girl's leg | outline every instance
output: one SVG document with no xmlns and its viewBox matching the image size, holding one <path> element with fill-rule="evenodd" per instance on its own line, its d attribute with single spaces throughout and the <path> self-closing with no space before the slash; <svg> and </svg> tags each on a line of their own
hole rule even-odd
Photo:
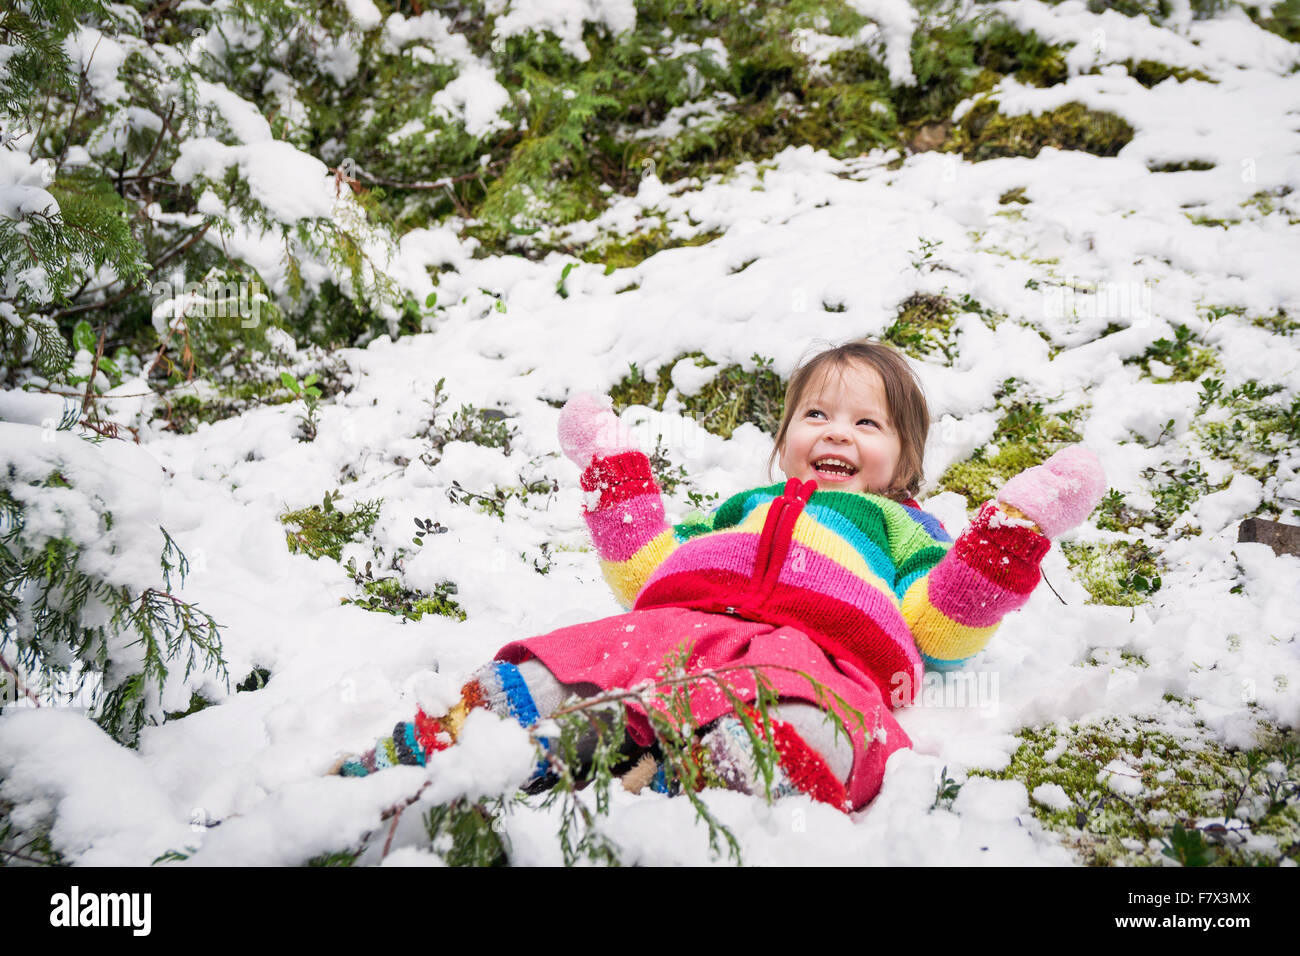
<svg viewBox="0 0 1300 956">
<path fill-rule="evenodd" d="M 787 701 L 777 705 L 772 714 L 772 738 L 778 757 L 771 785 L 772 795 L 778 797 L 801 792 L 842 809 L 847 809 L 846 784 L 853 765 L 853 748 L 844 734 L 837 734 L 822 708 L 798 701 Z M 752 742 L 738 717 L 730 714 L 716 720 L 701 738 L 701 744 L 713 769 L 729 789 L 751 794 L 761 794 L 765 787 L 754 756 Z"/>
<path fill-rule="evenodd" d="M 424 765 L 429 754 L 446 748 L 454 743 L 470 710 L 484 708 L 503 718 L 511 717 L 526 727 L 557 709 L 561 703 L 574 693 L 593 692 L 594 685 L 565 685 L 556 680 L 540 661 L 532 659 L 516 665 L 497 660 L 479 668 L 462 687 L 460 700 L 445 714 L 433 718 L 420 709 L 412 720 L 398 723 L 390 735 L 381 738 L 364 754 L 342 760 L 333 771 L 344 776 L 363 776 L 392 765 Z"/>
</svg>

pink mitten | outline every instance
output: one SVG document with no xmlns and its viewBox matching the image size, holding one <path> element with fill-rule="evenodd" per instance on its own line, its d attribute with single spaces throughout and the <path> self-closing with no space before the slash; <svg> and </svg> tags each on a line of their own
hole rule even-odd
<svg viewBox="0 0 1300 956">
<path fill-rule="evenodd" d="M 634 437 L 613 411 L 612 401 L 608 396 L 589 393 L 578 393 L 569 399 L 561 411 L 557 429 L 560 445 L 566 456 L 581 468 L 587 468 L 594 456 L 604 457 L 617 452 L 637 449 L 637 445 Z"/>
<path fill-rule="evenodd" d="M 1041 465 L 1030 468 L 1010 479 L 997 494 L 997 500 L 1017 509 L 1038 525 L 1044 535 L 1053 538 L 1082 522 L 1099 503 L 1107 487 L 1104 473 L 1096 455 L 1082 445 L 1072 445 L 1056 453 Z"/>
</svg>

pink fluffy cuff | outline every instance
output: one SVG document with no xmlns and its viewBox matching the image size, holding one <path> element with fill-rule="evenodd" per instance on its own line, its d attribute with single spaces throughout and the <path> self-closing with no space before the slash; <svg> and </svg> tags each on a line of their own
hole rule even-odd
<svg viewBox="0 0 1300 956">
<path fill-rule="evenodd" d="M 558 438 L 564 454 L 581 468 L 586 468 L 595 456 L 605 456 L 637 447 L 635 438 L 612 410 L 612 400 L 606 395 L 596 395 L 592 393 L 578 393 L 571 398 L 562 409 L 557 427 Z"/>
</svg>

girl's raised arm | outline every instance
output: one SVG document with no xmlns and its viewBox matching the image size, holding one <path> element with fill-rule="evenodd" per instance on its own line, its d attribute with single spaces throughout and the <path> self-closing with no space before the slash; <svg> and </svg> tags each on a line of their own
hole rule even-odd
<svg viewBox="0 0 1300 956">
<path fill-rule="evenodd" d="M 982 505 L 971 524 L 929 571 L 908 583 L 902 596 L 902 611 L 928 667 L 939 670 L 958 667 L 983 648 L 1006 614 L 1023 606 L 1040 578 L 1039 566 L 1050 547 L 1050 539 L 1082 522 L 1098 504 L 1107 484 L 1097 456 L 1077 444 L 1060 451 L 1045 462 L 1012 478 L 998 493 L 995 500 Z"/>
<path fill-rule="evenodd" d="M 562 410 L 558 426 L 559 440 L 566 455 L 583 469 L 581 483 L 586 495 L 584 515 L 601 562 L 602 572 L 620 606 L 629 610 L 652 571 L 677 547 L 678 539 L 666 521 L 662 496 L 652 474 L 648 457 L 636 447 L 635 439 L 613 412 L 610 398 L 583 393 L 572 397 Z"/>
</svg>

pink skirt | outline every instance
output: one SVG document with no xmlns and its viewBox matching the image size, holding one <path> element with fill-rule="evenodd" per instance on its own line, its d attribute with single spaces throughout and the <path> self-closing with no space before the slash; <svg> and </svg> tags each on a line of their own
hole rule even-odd
<svg viewBox="0 0 1300 956">
<path fill-rule="evenodd" d="M 879 792 L 888 755 L 912 744 L 887 707 L 876 684 L 852 663 L 831 657 L 799 629 L 742 619 L 734 616 L 675 607 L 663 607 L 633 611 L 590 622 L 564 627 L 543 635 L 508 643 L 497 652 L 496 659 L 516 663 L 537 657 L 561 683 L 592 683 L 604 691 L 630 687 L 664 674 L 664 659 L 687 642 L 692 647 L 687 673 L 739 665 L 758 668 L 782 699 L 818 704 L 816 692 L 802 673 L 814 679 L 863 716 L 862 722 L 836 707 L 853 742 L 854 762 L 846 786 L 853 809 L 864 807 Z M 732 710 L 727 697 L 711 679 L 691 684 L 691 707 L 694 720 L 700 727 Z M 649 746 L 655 738 L 641 702 L 627 703 L 629 733 L 639 745 Z M 757 697 L 753 672 L 740 668 L 722 673 L 737 698 L 749 702 Z M 662 701 L 651 704 L 663 711 Z"/>
</svg>

